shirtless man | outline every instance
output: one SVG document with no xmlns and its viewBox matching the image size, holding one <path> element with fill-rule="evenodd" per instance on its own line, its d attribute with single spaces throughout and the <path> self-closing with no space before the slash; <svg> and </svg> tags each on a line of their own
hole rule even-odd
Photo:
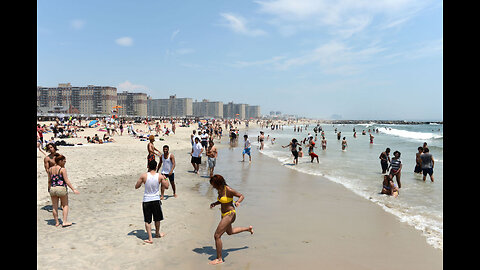
<svg viewBox="0 0 480 270">
<path fill-rule="evenodd" d="M 155 160 L 155 155 L 161 156 L 162 155 L 159 150 L 154 147 L 154 143 L 155 139 L 154 135 L 150 135 L 149 137 L 149 141 L 150 141 L 147 146 L 148 155 L 147 156 L 147 167 L 148 169 L 148 164 L 151 160 Z M 157 151 L 158 153 L 158 154 L 154 152 Z"/>
<path fill-rule="evenodd" d="M 45 170 L 47 173 L 48 175 L 48 169 L 51 167 L 56 165 L 55 161 L 55 157 L 57 153 L 57 149 L 56 145 L 52 143 L 48 143 L 46 147 L 46 151 L 50 153 L 49 155 L 45 156 L 44 160 L 44 164 Z"/>
<path fill-rule="evenodd" d="M 216 165 L 216 159 L 218 155 L 217 149 L 214 145 L 214 144 L 213 140 L 209 140 L 209 145 L 206 152 L 207 159 L 208 169 L 210 176 L 211 177 L 213 177 L 214 173 L 213 175 L 214 168 Z"/>
</svg>

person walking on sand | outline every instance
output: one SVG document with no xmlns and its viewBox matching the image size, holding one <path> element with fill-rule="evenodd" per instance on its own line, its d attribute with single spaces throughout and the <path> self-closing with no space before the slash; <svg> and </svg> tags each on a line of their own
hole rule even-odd
<svg viewBox="0 0 480 270">
<path fill-rule="evenodd" d="M 434 164 L 434 160 L 432 154 L 429 153 L 429 148 L 427 147 L 428 148 L 423 148 L 423 152 L 420 156 L 421 161 L 421 165 L 423 173 L 423 181 L 427 180 L 426 179 L 427 173 L 430 177 L 431 182 L 434 182 L 433 172 Z"/>
<path fill-rule="evenodd" d="M 401 187 L 401 181 L 400 183 L 402 164 L 400 159 L 401 153 L 398 151 L 393 152 L 394 156 L 391 160 L 390 167 L 390 174 L 389 174 L 393 181 L 393 176 L 396 176 L 396 180 L 398 185 L 399 190 Z"/>
<path fill-rule="evenodd" d="M 147 167 L 148 169 L 148 164 L 151 160 L 155 160 L 155 155 L 161 156 L 161 154 L 158 149 L 156 149 L 154 145 L 155 137 L 154 135 L 151 135 L 148 137 L 149 141 L 149 142 L 147 146 L 148 155 L 147 156 Z M 157 153 L 154 152 L 157 151 Z"/>
<path fill-rule="evenodd" d="M 216 165 L 216 159 L 218 155 L 218 153 L 217 148 L 216 148 L 212 139 L 209 140 L 209 145 L 206 152 L 208 168 L 209 173 L 210 177 L 213 177 L 213 172 Z"/>
<path fill-rule="evenodd" d="M 249 231 L 253 235 L 253 226 L 245 227 L 231 227 L 236 218 L 236 212 L 235 207 L 239 207 L 241 202 L 244 200 L 244 196 L 240 193 L 227 185 L 225 179 L 221 175 L 215 174 L 210 180 L 210 184 L 217 190 L 218 194 L 217 200 L 209 205 L 211 209 L 217 205 L 221 204 L 221 219 L 214 234 L 215 245 L 216 247 L 217 258 L 208 263 L 214 265 L 223 263 L 222 254 L 223 242 L 222 244 L 221 237 L 225 232 L 229 235 L 236 234 Z M 239 198 L 236 202 L 232 201 L 234 196 Z"/>
<path fill-rule="evenodd" d="M 385 174 L 387 172 L 389 163 L 390 163 L 390 159 L 389 155 L 390 151 L 390 148 L 386 148 L 386 150 L 380 154 L 379 158 L 381 161 L 382 174 Z"/>
<path fill-rule="evenodd" d="M 171 153 L 169 153 L 169 146 L 164 144 L 163 149 L 163 154 L 160 158 L 156 171 L 157 173 L 162 166 L 161 174 L 166 178 L 168 178 L 170 183 L 172 187 L 174 197 L 177 198 L 176 190 L 176 186 L 174 180 L 174 171 L 176 164 L 174 155 Z M 164 196 L 164 191 L 165 189 L 163 185 L 161 188 L 161 195 L 160 199 L 163 200 Z"/>
<path fill-rule="evenodd" d="M 199 168 L 200 163 L 201 165 L 201 155 L 203 151 L 203 148 L 200 142 L 200 138 L 199 137 L 195 137 L 194 140 L 194 145 L 192 146 L 192 150 L 190 154 L 191 156 L 191 162 L 194 169 L 194 173 L 198 174 Z"/>
<path fill-rule="evenodd" d="M 164 219 L 161 204 L 159 192 L 160 184 L 167 190 L 170 186 L 163 175 L 156 172 L 157 163 L 155 160 L 151 160 L 148 164 L 148 172 L 141 175 L 135 185 L 135 189 L 141 188 L 142 183 L 145 187 L 144 194 L 142 204 L 145 226 L 148 236 L 148 240 L 144 240 L 145 243 L 153 244 L 152 233 L 151 228 L 152 216 L 155 223 L 155 238 L 164 237 L 165 233 L 160 232 L 160 221 Z"/>
<path fill-rule="evenodd" d="M 251 162 L 251 143 L 249 139 L 248 140 L 248 135 L 245 134 L 244 137 L 244 148 L 242 154 L 242 162 L 244 162 L 244 156 L 246 153 L 249 157 L 249 162 Z"/>
<path fill-rule="evenodd" d="M 66 227 L 72 225 L 72 223 L 67 221 L 69 209 L 68 200 L 68 186 L 75 194 L 79 194 L 79 191 L 73 187 L 67 175 L 67 172 L 65 167 L 66 159 L 62 154 L 55 153 L 55 165 L 50 167 L 47 171 L 48 175 L 48 191 L 51 197 L 52 203 L 52 211 L 55 222 L 55 226 L 58 227 L 60 224 L 58 217 L 58 204 L 60 199 L 63 214 L 62 227 Z"/>
<path fill-rule="evenodd" d="M 281 147 L 283 148 L 290 147 L 292 154 L 294 157 L 293 164 L 296 165 L 298 164 L 298 155 L 297 146 L 300 145 L 298 141 L 294 138 L 288 145 L 284 146 Z"/>
</svg>

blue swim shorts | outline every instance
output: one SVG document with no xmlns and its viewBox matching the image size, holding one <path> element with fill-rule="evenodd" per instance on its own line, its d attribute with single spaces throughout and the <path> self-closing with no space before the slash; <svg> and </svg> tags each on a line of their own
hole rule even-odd
<svg viewBox="0 0 480 270">
<path fill-rule="evenodd" d="M 251 155 L 250 150 L 252 148 L 246 148 L 243 150 L 243 154 L 248 154 L 250 156 Z"/>
</svg>

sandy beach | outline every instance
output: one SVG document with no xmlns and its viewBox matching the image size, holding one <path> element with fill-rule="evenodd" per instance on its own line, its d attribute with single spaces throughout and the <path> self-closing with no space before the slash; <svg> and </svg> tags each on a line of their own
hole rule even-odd
<svg viewBox="0 0 480 270">
<path fill-rule="evenodd" d="M 318 269 L 443 269 L 443 251 L 428 245 L 420 232 L 383 210 L 377 205 L 326 179 L 302 173 L 281 165 L 252 148 L 252 163 L 241 162 L 241 147 L 229 148 L 227 133 L 216 145 L 220 150 L 215 172 L 223 175 L 229 185 L 243 193 L 246 199 L 239 208 L 235 226 L 254 226 L 254 234 L 245 233 L 222 237 L 224 263 L 218 266 L 208 266 L 208 261 L 215 258 L 214 231 L 220 219 L 219 208 L 209 209 L 209 204 L 215 200 L 217 194 L 209 186 L 204 157 L 198 175 L 192 173 L 190 135 L 197 124 L 187 127 L 177 127 L 176 134 L 161 137 L 164 141 L 155 140 L 157 150 L 167 143 L 177 160 L 175 175 L 178 198 L 173 198 L 171 188 L 164 193 L 168 196 L 161 202 L 165 219 L 161 223 L 161 231 L 167 234 L 162 239 L 154 238 L 154 244 L 143 243 L 147 236 L 143 222 L 142 205 L 143 187 L 135 191 L 134 185 L 141 173 L 146 172 L 147 142 L 134 138 L 125 131 L 122 136 L 114 135 L 116 142 L 101 144 L 87 144 L 84 137 L 105 134 L 97 128 L 88 128 L 78 134 L 81 138 L 63 139 L 70 144 L 82 143 L 82 146 L 59 146 L 58 152 L 66 156 L 68 175 L 73 185 L 81 192 L 77 195 L 69 192 L 69 220 L 74 225 L 64 228 L 54 226 L 50 198 L 47 192 L 47 176 L 43 166 L 44 155 L 37 151 L 37 269 L 140 269 L 148 267 L 182 269 L 291 269 L 299 266 Z M 136 123 L 136 128 L 145 130 L 145 125 Z M 250 124 L 250 129 L 259 128 L 254 124 Z M 43 136 L 49 140 L 51 132 Z"/>
</svg>

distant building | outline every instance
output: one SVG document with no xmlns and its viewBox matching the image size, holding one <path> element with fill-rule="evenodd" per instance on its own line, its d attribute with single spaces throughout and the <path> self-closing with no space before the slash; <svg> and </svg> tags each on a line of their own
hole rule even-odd
<svg viewBox="0 0 480 270">
<path fill-rule="evenodd" d="M 229 103 L 223 105 L 223 118 L 230 119 L 246 119 L 246 108 L 247 104 L 234 104 L 233 102 L 229 102 Z"/>
<path fill-rule="evenodd" d="M 123 108 L 118 108 L 118 115 L 123 116 L 127 115 L 130 116 L 139 116 L 143 117 L 147 116 L 147 93 L 132 93 L 125 91 L 121 93 L 117 93 L 117 104 Z"/>
<path fill-rule="evenodd" d="M 176 98 L 176 95 L 174 95 L 169 97 L 169 99 L 148 99 L 147 104 L 147 112 L 148 116 L 154 116 L 175 117 L 180 117 L 193 116 L 193 104 L 191 98 Z"/>
<path fill-rule="evenodd" d="M 85 87 L 79 87 L 73 86 L 69 83 L 61 83 L 56 87 L 45 87 L 37 86 L 37 110 L 43 112 L 62 112 L 74 114 L 95 114 L 106 115 L 110 113 L 113 106 L 117 105 L 117 90 L 115 87 L 105 86 L 99 86 L 89 85 Z"/>
<path fill-rule="evenodd" d="M 211 101 L 205 99 L 200 102 L 195 101 L 194 103 L 193 101 L 193 115 L 197 117 L 216 118 L 223 118 L 223 114 L 224 114 L 223 110 L 224 106 L 223 107 L 223 102 Z"/>
<path fill-rule="evenodd" d="M 246 108 L 246 119 L 250 119 L 261 118 L 261 115 L 260 106 L 256 105 L 247 105 Z"/>
</svg>

